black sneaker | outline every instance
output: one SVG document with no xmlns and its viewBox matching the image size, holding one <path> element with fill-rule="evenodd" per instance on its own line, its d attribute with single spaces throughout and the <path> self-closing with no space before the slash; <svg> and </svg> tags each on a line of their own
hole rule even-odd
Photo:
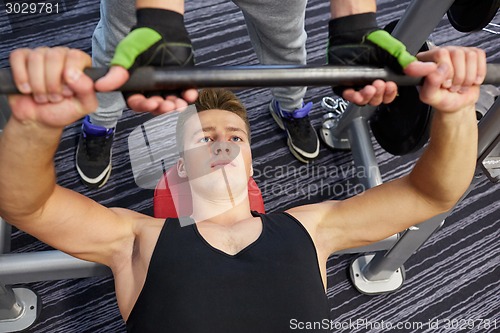
<svg viewBox="0 0 500 333">
<path fill-rule="evenodd" d="M 316 132 L 312 126 L 308 115 L 312 108 L 313 104 L 312 102 L 306 103 L 303 107 L 292 112 L 282 110 L 279 105 L 279 102 L 273 99 L 268 107 L 273 118 L 281 129 L 286 130 L 288 138 L 287 143 L 293 155 L 300 161 L 304 163 L 307 163 L 319 155 L 319 140 Z"/>
<path fill-rule="evenodd" d="M 86 116 L 83 121 L 81 134 L 80 135 L 76 155 L 76 164 L 77 170 L 84 184 L 91 188 L 98 188 L 103 186 L 109 178 L 112 166 L 111 164 L 112 146 L 114 135 L 114 128 L 109 129 L 91 124 L 89 116 Z"/>
</svg>

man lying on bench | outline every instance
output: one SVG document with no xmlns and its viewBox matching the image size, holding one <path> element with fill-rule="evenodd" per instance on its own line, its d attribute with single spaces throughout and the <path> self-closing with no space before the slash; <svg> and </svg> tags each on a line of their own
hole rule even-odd
<svg viewBox="0 0 500 333">
<path fill-rule="evenodd" d="M 177 135 L 180 156 L 177 166 L 178 176 L 189 178 L 194 212 L 180 223 L 179 218 L 157 219 L 125 209 L 107 208 L 78 193 L 56 185 L 53 159 L 63 128 L 95 110 L 97 103 L 93 82 L 81 72 L 90 65 L 90 58 L 83 52 L 63 48 L 14 51 L 10 59 L 16 83 L 34 93 L 9 96 L 12 115 L 0 139 L 0 206 L 0 215 L 10 223 L 46 243 L 75 257 L 108 265 L 114 274 L 118 306 L 130 332 L 283 332 L 291 329 L 291 322 L 319 322 L 329 319 L 330 313 L 326 295 L 326 262 L 329 255 L 342 249 L 357 247 L 378 241 L 452 208 L 468 187 L 474 174 L 477 152 L 477 125 L 474 106 L 486 68 L 484 51 L 472 48 L 450 47 L 435 49 L 417 56 L 421 60 L 436 63 L 431 72 L 414 74 L 427 77 L 419 92 L 421 100 L 435 108 L 430 143 L 410 174 L 372 189 L 344 201 L 330 201 L 302 206 L 279 213 L 253 215 L 249 208 L 247 184 L 252 172 L 249 125 L 244 106 L 228 91 L 216 89 L 202 90 L 196 104 L 198 112 L 187 112 L 180 117 Z M 49 100 L 40 94 L 53 94 Z"/>
</svg>

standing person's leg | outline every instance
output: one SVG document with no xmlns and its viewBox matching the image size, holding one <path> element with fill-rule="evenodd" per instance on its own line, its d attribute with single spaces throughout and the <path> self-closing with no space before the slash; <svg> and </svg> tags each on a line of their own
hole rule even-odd
<svg viewBox="0 0 500 333">
<path fill-rule="evenodd" d="M 331 19 L 358 14 L 367 13 L 376 13 L 376 0 L 330 0 L 331 15 Z"/>
<path fill-rule="evenodd" d="M 416 59 L 405 51 L 405 46 L 399 41 L 390 36 L 387 32 L 381 30 L 378 26 L 376 18 L 376 0 L 331 0 L 331 18 L 328 29 L 329 33 L 327 50 L 328 64 L 335 65 L 360 66 L 388 67 L 396 72 L 403 73 L 403 69 Z M 389 104 L 397 95 L 397 86 L 393 83 L 386 88 L 384 98 L 373 100 L 373 94 L 379 89 L 372 85 L 357 91 L 343 87 L 334 87 L 334 93 L 360 105 L 369 104 L 378 105 L 384 102 Z"/>
<path fill-rule="evenodd" d="M 346 45 L 353 44 L 361 44 L 365 36 L 369 33 L 378 29 L 376 18 L 376 0 L 331 0 L 331 19 L 329 22 L 329 44 L 330 48 L 338 46 L 337 52 L 342 59 L 348 52 L 351 48 L 347 48 L 347 53 L 344 50 Z M 352 56 L 361 50 L 357 49 Z M 330 58 L 333 55 L 329 54 Z"/>
<path fill-rule="evenodd" d="M 306 64 L 306 44 L 307 35 L 305 29 L 305 16 L 306 0 L 275 1 L 267 0 L 233 0 L 243 11 L 251 41 L 260 62 L 267 65 L 285 65 L 289 64 L 300 65 Z M 305 163 L 319 155 L 319 142 L 316 131 L 312 128 L 308 114 L 312 108 L 312 103 L 304 104 L 303 99 L 306 92 L 306 87 L 277 87 L 271 89 L 274 98 L 271 102 L 270 107 L 271 114 L 281 128 L 287 131 L 289 147 L 294 156 Z"/>
<path fill-rule="evenodd" d="M 126 106 L 123 96 L 120 92 L 98 93 L 99 106 L 97 111 L 84 119 L 76 155 L 76 164 L 77 170 L 83 182 L 90 187 L 100 187 L 105 184 L 111 172 L 112 160 L 112 146 L 116 124 Z M 94 67 L 107 67 L 114 54 L 116 46 L 129 32 L 136 21 L 135 8 L 135 0 L 116 1 L 102 0 L 100 4 L 100 20 L 94 32 L 92 40 L 92 59 Z"/>
</svg>

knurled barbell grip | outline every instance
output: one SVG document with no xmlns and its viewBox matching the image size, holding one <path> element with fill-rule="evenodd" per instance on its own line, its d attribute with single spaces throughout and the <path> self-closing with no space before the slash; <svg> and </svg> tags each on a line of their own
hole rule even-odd
<svg viewBox="0 0 500 333">
<path fill-rule="evenodd" d="M 136 69 L 130 79 L 117 90 L 131 92 L 167 90 L 174 90 L 188 88 L 220 87 L 229 88 L 267 87 L 278 86 L 357 86 L 369 84 L 377 79 L 396 82 L 399 86 L 417 85 L 421 83 L 422 78 L 399 75 L 385 69 L 368 67 L 348 66 L 266 66 L 202 67 L 198 66 L 187 68 L 172 68 L 144 67 Z M 14 84 L 10 69 L 0 69 L 0 94 L 10 94 L 19 92 Z M 500 85 L 500 64 L 487 64 L 487 73 L 484 84 Z M 106 74 L 108 68 L 89 68 L 84 71 L 95 81 Z"/>
</svg>

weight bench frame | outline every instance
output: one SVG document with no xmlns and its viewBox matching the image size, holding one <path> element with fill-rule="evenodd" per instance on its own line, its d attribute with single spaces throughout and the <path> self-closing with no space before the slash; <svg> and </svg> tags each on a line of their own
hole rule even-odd
<svg viewBox="0 0 500 333">
<path fill-rule="evenodd" d="M 101 265 L 80 260 L 56 250 L 27 253 L 10 253 L 11 226 L 0 217 L 0 331 L 18 331 L 27 328 L 33 324 L 40 310 L 39 297 L 29 289 L 12 285 L 43 281 L 111 275 L 110 269 Z M 367 294 L 376 294 L 394 291 L 401 287 L 404 281 L 404 264 L 421 245 L 442 226 L 450 212 L 435 217 L 403 232 L 366 247 L 339 252 L 334 254 L 357 253 L 376 253 L 362 256 L 353 261 L 350 270 L 353 283 L 360 292 Z M 327 130 L 322 129 L 321 137 L 331 140 L 330 145 L 334 147 L 334 140 L 350 146 L 355 164 L 372 171 L 359 181 L 368 188 L 382 184 L 382 179 L 373 148 L 367 119 L 374 113 L 375 107 L 360 107 L 351 104 L 341 117 L 336 127 Z M 454 1 L 450 0 L 435 1 L 431 0 L 413 0 L 395 29 L 393 35 L 404 43 L 410 53 L 416 53 L 441 20 Z M 479 123 L 479 150 L 478 165 L 500 140 L 500 99 L 498 99 Z M 470 192 L 479 181 L 476 176 L 466 195 Z"/>
</svg>

